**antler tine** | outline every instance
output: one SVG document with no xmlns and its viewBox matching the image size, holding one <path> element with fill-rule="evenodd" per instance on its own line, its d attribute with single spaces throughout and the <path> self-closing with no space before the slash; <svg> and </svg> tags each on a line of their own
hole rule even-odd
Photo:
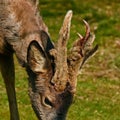
<svg viewBox="0 0 120 120">
<path fill-rule="evenodd" d="M 84 37 L 79 33 L 77 33 L 77 34 L 79 38 L 74 44 L 75 45 L 81 45 L 81 47 L 85 47 L 84 46 L 89 38 L 90 36 L 90 27 L 88 23 L 84 20 L 83 21 L 86 27 L 86 32 Z"/>
<path fill-rule="evenodd" d="M 66 47 L 70 32 L 70 28 L 72 15 L 72 11 L 70 11 L 72 10 L 68 11 L 64 19 L 63 24 L 60 30 L 59 34 L 59 38 L 58 40 L 55 54 L 53 53 L 55 56 L 55 73 L 53 78 L 51 82 L 53 83 L 57 91 L 63 91 L 66 87 L 67 82 L 68 78 L 68 73 L 67 58 L 67 49 Z"/>
<path fill-rule="evenodd" d="M 66 15 L 64 19 L 63 24 L 60 30 L 59 34 L 59 38 L 58 42 L 59 46 L 62 45 L 63 47 L 63 44 L 66 48 L 67 41 L 69 37 L 70 31 L 70 26 L 71 24 L 72 12 L 73 14 L 72 10 L 69 10 Z M 61 44 L 60 45 L 60 43 L 61 43 Z"/>
<path fill-rule="evenodd" d="M 77 33 L 78 37 L 81 39 L 83 39 L 83 36 L 79 33 Z"/>
<path fill-rule="evenodd" d="M 86 27 L 86 33 L 84 39 L 84 45 L 88 39 L 90 35 L 90 27 L 88 23 L 84 20 L 83 21 Z"/>
<path fill-rule="evenodd" d="M 86 54 L 81 63 L 79 70 L 80 70 L 87 59 L 95 53 L 98 49 L 98 45 L 96 45 L 96 46 L 86 53 Z"/>
</svg>

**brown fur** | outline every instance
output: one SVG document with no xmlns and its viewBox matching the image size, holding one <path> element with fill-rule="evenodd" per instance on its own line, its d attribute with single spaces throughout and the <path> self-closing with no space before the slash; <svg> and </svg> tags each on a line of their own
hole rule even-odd
<svg viewBox="0 0 120 120">
<path fill-rule="evenodd" d="M 1 6 L 4 8 L 0 10 L 4 14 L 2 15 L 0 15 L 1 18 L 0 21 L 0 26 L 2 23 L 2 26 L 0 27 L 2 30 L 3 31 L 0 36 L 2 36 L 1 41 L 1 46 L 0 48 L 4 48 L 5 44 L 9 43 L 16 52 L 16 53 L 20 60 L 23 65 L 22 61 L 26 61 L 26 58 L 24 57 L 28 56 L 24 53 L 27 53 L 27 49 L 29 44 L 32 40 L 36 40 L 37 39 L 40 43 L 40 39 L 38 33 L 33 33 L 36 31 L 42 30 L 47 31 L 47 28 L 43 22 L 40 16 L 39 17 L 35 8 L 36 6 L 33 5 L 29 2 L 25 0 L 6 0 L 8 1 L 3 3 L 6 5 L 1 4 L 0 5 Z M 3 50 L 0 50 L 0 53 L 3 53 Z M 26 41 L 26 37 L 27 35 L 27 40 Z M 1 20 L 2 19 L 4 19 L 4 21 Z M 28 38 L 29 36 L 30 38 L 29 40 Z M 3 18 L 1 17 L 4 16 Z M 21 48 L 22 46 L 22 50 Z M 5 17 L 4 15 L 5 14 Z"/>
<path fill-rule="evenodd" d="M 14 81 L 15 79 L 13 73 L 14 75 L 14 65 L 12 55 L 14 51 L 17 56 L 19 61 L 23 66 L 26 64 L 27 54 L 27 50 L 29 45 L 31 41 L 36 40 L 41 44 L 40 36 L 38 33 L 38 31 L 42 30 L 47 31 L 47 28 L 43 22 L 41 17 L 39 16 L 38 15 L 36 8 L 37 7 L 30 3 L 33 3 L 26 0 L 3 0 L 1 1 L 0 2 L 0 60 L 2 76 L 3 76 L 5 83 L 8 96 L 10 109 L 11 115 L 11 120 L 18 120 L 19 118 L 17 107 L 16 99 L 15 94 L 15 90 Z"/>
</svg>

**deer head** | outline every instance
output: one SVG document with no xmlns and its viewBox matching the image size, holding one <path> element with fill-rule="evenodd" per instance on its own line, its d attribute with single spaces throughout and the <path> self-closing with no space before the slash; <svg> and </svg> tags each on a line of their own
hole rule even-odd
<svg viewBox="0 0 120 120">
<path fill-rule="evenodd" d="M 47 33 L 43 31 L 40 31 L 40 37 L 42 41 L 42 46 L 41 46 L 36 42 L 38 41 L 32 41 L 29 46 L 28 50 L 28 54 L 27 58 L 28 64 L 27 70 L 29 75 L 29 93 L 32 105 L 33 108 L 38 118 L 38 119 L 43 120 L 65 120 L 65 119 L 68 109 L 72 102 L 76 89 L 78 71 L 80 70 L 84 62 L 96 51 L 98 47 L 97 45 L 93 48 L 92 49 L 92 44 L 94 40 L 95 36 L 90 34 L 90 28 L 88 23 L 84 20 L 82 21 L 85 23 L 86 29 L 86 33 L 84 37 L 82 35 L 78 34 L 78 38 L 73 44 L 73 46 L 69 52 L 69 54 L 66 53 L 68 53 L 66 45 L 69 38 L 71 20 L 72 16 L 72 11 L 68 11 L 68 12 L 65 17 L 64 21 L 59 33 L 59 38 L 57 43 L 56 46 L 53 45 Z"/>
<path fill-rule="evenodd" d="M 71 21 L 72 15 L 72 11 L 68 11 L 64 19 L 63 24 L 61 28 L 59 33 L 59 37 L 58 41 L 55 46 L 53 44 L 50 40 L 49 36 L 45 31 L 41 30 L 40 33 L 40 38 L 42 42 L 42 45 L 38 44 L 39 43 L 35 40 L 30 43 L 27 54 L 27 70 L 29 77 L 29 95 L 31 100 L 32 106 L 39 120 L 65 120 L 68 109 L 70 106 L 72 102 L 76 89 L 78 71 L 80 70 L 86 60 L 94 53 L 95 53 L 98 47 L 97 45 L 93 48 L 92 49 L 92 44 L 94 40 L 95 36 L 90 33 L 90 28 L 88 23 L 84 20 L 83 21 L 86 27 L 86 33 L 84 37 L 82 35 L 78 34 L 78 38 L 73 44 L 73 46 L 68 53 L 66 45 L 69 38 Z"/>
</svg>

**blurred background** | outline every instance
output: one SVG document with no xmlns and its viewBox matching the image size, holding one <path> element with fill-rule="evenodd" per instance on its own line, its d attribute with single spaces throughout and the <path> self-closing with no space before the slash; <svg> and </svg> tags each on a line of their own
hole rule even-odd
<svg viewBox="0 0 120 120">
<path fill-rule="evenodd" d="M 90 24 L 91 30 L 96 36 L 95 43 L 93 44 L 98 44 L 99 48 L 96 54 L 91 58 L 87 61 L 78 77 L 78 81 L 77 90 L 73 103 L 68 113 L 67 120 L 120 120 L 120 0 L 62 0 L 40 0 L 40 13 L 49 29 L 49 31 L 51 38 L 54 42 L 58 39 L 58 33 L 63 21 L 65 15 L 68 10 L 73 10 L 73 16 L 71 28 L 71 32 L 70 39 L 68 45 L 68 49 L 72 46 L 73 41 L 77 39 L 77 31 L 83 35 L 85 34 L 85 26 L 82 20 L 84 19 Z M 21 120 L 37 120 L 32 109 L 30 103 L 27 91 L 28 85 L 27 80 L 27 76 L 24 69 L 20 67 L 20 66 L 15 58 L 16 68 L 16 84 L 17 98 Z M 8 120 L 9 116 L 9 111 L 7 98 L 4 84 L 2 79 L 0 75 L 0 120 Z"/>
</svg>

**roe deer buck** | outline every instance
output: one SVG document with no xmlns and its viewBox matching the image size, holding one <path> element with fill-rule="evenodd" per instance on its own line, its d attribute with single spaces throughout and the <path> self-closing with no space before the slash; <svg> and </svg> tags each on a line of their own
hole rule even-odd
<svg viewBox="0 0 120 120">
<path fill-rule="evenodd" d="M 90 34 L 90 28 L 87 22 L 83 21 L 86 26 L 86 33 L 85 38 L 78 33 L 79 37 L 73 44 L 73 46 L 69 52 L 69 55 L 67 55 L 67 50 L 66 46 L 69 38 L 70 27 L 72 15 L 72 11 L 68 11 L 66 15 L 62 26 L 59 33 L 59 38 L 55 47 L 50 40 L 47 28 L 38 12 L 39 12 L 38 7 L 38 0 L 1 0 L 0 3 L 0 66 L 2 75 L 4 79 L 5 84 L 9 102 L 10 114 L 10 120 L 19 120 L 19 117 L 17 105 L 15 91 L 15 78 L 13 57 L 13 53 L 15 53 L 19 62 L 21 66 L 25 67 L 29 77 L 28 81 L 29 83 L 29 94 L 32 106 L 35 112 L 38 119 L 41 120 L 65 120 L 68 109 L 72 102 L 73 97 L 76 90 L 77 78 L 78 72 L 81 68 L 86 59 L 92 55 L 97 49 L 97 45 L 92 49 L 92 44 L 94 40 L 94 36 Z"/>
</svg>

